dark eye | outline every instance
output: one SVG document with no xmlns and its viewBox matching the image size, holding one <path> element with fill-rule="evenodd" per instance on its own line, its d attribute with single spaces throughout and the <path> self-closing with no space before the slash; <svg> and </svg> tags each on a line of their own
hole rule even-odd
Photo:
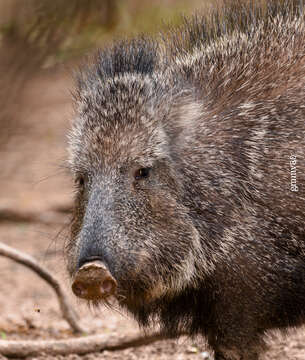
<svg viewBox="0 0 305 360">
<path fill-rule="evenodd" d="M 148 177 L 149 177 L 150 171 L 152 169 L 148 168 L 142 168 L 138 169 L 135 173 L 135 179 L 137 180 L 144 179 Z"/>
<path fill-rule="evenodd" d="M 85 180 L 83 176 L 78 176 L 75 180 L 75 184 L 79 186 L 79 187 L 83 187 L 85 183 Z"/>
</svg>

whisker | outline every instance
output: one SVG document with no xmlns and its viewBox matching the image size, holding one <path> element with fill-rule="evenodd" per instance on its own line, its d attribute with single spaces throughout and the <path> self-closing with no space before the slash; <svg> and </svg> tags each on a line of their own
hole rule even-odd
<svg viewBox="0 0 305 360">
<path fill-rule="evenodd" d="M 32 185 L 35 186 L 36 186 L 52 178 L 56 177 L 64 172 L 63 170 L 56 170 L 56 172 L 53 172 L 48 175 L 47 175 L 44 177 L 42 177 L 36 181 L 32 182 Z"/>
<path fill-rule="evenodd" d="M 127 318 L 126 315 L 121 312 L 114 304 L 110 303 L 108 299 L 104 299 L 106 300 L 104 302 L 106 307 L 111 310 L 117 313 L 125 318 Z"/>
</svg>

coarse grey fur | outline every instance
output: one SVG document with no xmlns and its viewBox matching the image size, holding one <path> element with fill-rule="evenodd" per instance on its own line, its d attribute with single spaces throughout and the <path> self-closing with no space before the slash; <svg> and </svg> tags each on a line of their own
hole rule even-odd
<svg viewBox="0 0 305 360">
<path fill-rule="evenodd" d="M 234 2 L 205 16 L 186 20 L 183 27 L 164 35 L 161 42 L 146 38 L 120 42 L 98 54 L 94 64 L 84 68 L 79 75 L 75 94 L 76 116 L 70 136 L 70 165 L 76 180 L 76 195 L 72 235 L 67 245 L 68 268 L 71 276 L 88 260 L 98 258 L 102 260 L 118 283 L 117 296 L 120 305 L 128 309 L 143 326 L 158 322 L 165 331 L 174 335 L 186 330 L 190 335 L 203 334 L 215 352 L 215 360 L 256 360 L 264 347 L 263 337 L 268 330 L 299 326 L 305 321 L 305 34 L 304 1 L 270 1 L 266 5 L 239 5 Z M 145 177 L 137 176 L 140 168 L 148 169 Z"/>
</svg>

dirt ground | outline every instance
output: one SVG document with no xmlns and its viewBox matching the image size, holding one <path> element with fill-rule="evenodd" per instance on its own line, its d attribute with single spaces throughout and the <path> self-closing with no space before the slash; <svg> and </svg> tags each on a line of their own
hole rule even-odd
<svg viewBox="0 0 305 360">
<path fill-rule="evenodd" d="M 67 234 L 67 226 L 69 219 L 66 209 L 70 206 L 73 193 L 71 181 L 65 168 L 66 151 L 66 134 L 72 115 L 72 110 L 69 91 L 72 87 L 68 69 L 60 67 L 56 70 L 46 71 L 27 83 L 21 101 L 19 115 L 22 120 L 18 135 L 11 140 L 5 150 L 0 153 L 1 170 L 0 175 L 0 214 L 4 214 L 11 210 L 30 217 L 35 216 L 36 222 L 22 221 L 22 217 L 0 222 L 0 241 L 32 255 L 48 268 L 64 283 L 72 303 L 80 316 L 81 323 L 89 329 L 90 333 L 107 334 L 110 338 L 123 334 L 128 335 L 139 332 L 136 323 L 125 314 L 105 309 L 94 312 L 73 297 L 69 288 L 69 281 L 66 274 L 62 251 Z M 0 258 L 0 338 L 8 340 L 25 339 L 57 339 L 73 336 L 66 322 L 62 319 L 56 298 L 53 292 L 45 283 L 29 270 L 5 258 Z M 50 358 L 76 360 L 119 359 L 132 360 L 136 359 L 177 360 L 213 359 L 203 341 L 192 341 L 185 338 L 179 340 L 158 342 L 148 346 L 121 351 L 90 354 L 83 356 L 76 355 L 51 357 L 42 354 L 35 359 L 45 360 Z M 265 356 L 265 360 L 305 360 L 305 329 L 300 329 L 284 337 L 274 336 L 270 342 L 270 349 Z"/>
</svg>

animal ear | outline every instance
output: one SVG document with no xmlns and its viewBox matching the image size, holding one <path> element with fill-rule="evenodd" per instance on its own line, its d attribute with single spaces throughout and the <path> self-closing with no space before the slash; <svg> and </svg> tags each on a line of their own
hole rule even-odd
<svg viewBox="0 0 305 360">
<path fill-rule="evenodd" d="M 203 107 L 202 103 L 190 96 L 188 96 L 181 99 L 177 99 L 173 105 L 170 111 L 165 131 L 166 131 L 167 135 L 170 140 L 170 144 L 177 144 L 182 143 L 186 141 L 188 137 L 193 136 L 197 128 L 198 131 L 198 122 L 200 122 L 203 116 Z"/>
</svg>

